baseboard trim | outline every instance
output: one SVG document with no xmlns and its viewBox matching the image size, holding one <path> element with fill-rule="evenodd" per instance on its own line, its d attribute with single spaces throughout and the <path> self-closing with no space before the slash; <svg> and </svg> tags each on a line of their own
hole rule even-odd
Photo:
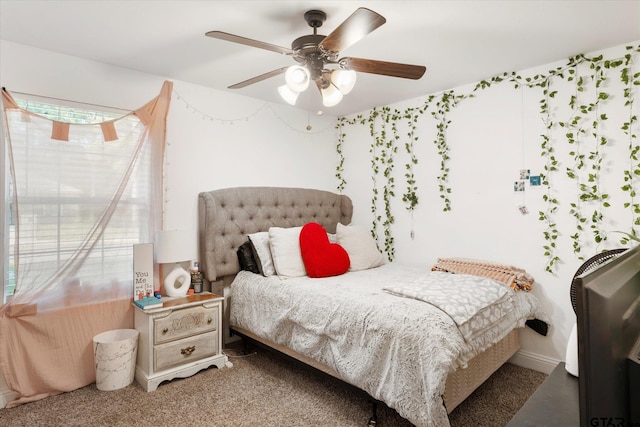
<svg viewBox="0 0 640 427">
<path fill-rule="evenodd" d="M 521 350 L 519 350 L 516 354 L 509 359 L 509 362 L 519 366 L 545 373 L 549 375 L 561 360 L 556 359 L 545 356 L 539 354 Z"/>
<path fill-rule="evenodd" d="M 0 390 L 0 409 L 1 409 L 5 408 L 8 403 L 14 400 L 18 397 L 17 393 L 9 389 L 4 389 Z"/>
</svg>

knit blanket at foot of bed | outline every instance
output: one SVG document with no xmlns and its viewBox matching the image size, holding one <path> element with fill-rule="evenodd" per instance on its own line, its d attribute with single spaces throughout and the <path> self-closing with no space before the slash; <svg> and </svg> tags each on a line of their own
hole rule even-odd
<svg viewBox="0 0 640 427">
<path fill-rule="evenodd" d="M 468 274 L 490 278 L 510 286 L 513 290 L 531 291 L 535 279 L 524 270 L 524 269 L 508 265 L 487 262 L 478 260 L 458 258 L 439 258 L 435 266 L 431 269 L 435 271 L 441 271 L 460 274 Z"/>
</svg>

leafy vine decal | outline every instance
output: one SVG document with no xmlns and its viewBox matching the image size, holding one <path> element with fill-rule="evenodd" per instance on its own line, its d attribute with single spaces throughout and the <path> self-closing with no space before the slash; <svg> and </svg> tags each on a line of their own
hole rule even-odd
<svg viewBox="0 0 640 427">
<path fill-rule="evenodd" d="M 338 163 L 336 167 L 336 171 L 335 176 L 338 180 L 337 190 L 341 193 L 343 192 L 347 183 L 343 175 L 344 171 L 344 163 L 345 159 L 344 154 L 342 150 L 343 145 L 346 135 L 344 129 L 345 122 L 347 121 L 345 117 L 340 117 L 337 121 L 336 128 L 338 131 L 338 136 L 337 140 L 336 149 L 338 156 Z"/>
<path fill-rule="evenodd" d="M 565 142 L 569 148 L 569 158 L 563 169 L 567 177 L 575 181 L 578 197 L 567 202 L 567 213 L 574 218 L 575 230 L 565 234 L 570 238 L 574 254 L 582 260 L 582 247 L 589 235 L 597 245 L 607 239 L 604 226 L 607 215 L 606 210 L 611 207 L 610 196 L 600 181 L 608 154 L 609 136 L 605 129 L 608 119 L 606 107 L 613 97 L 606 89 L 611 69 L 620 68 L 620 80 L 623 84 L 623 98 L 629 114 L 619 126 L 628 139 L 629 164 L 622 171 L 624 182 L 621 188 L 628 198 L 622 205 L 631 212 L 630 233 L 620 232 L 627 236 L 620 241 L 624 244 L 640 234 L 640 203 L 636 189 L 640 186 L 640 146 L 637 135 L 638 120 L 634 108 L 634 88 L 640 85 L 640 72 L 633 70 L 634 58 L 640 50 L 640 46 L 626 46 L 627 54 L 618 59 L 605 59 L 600 55 L 590 58 L 582 54 L 569 58 L 567 64 L 546 73 L 524 78 L 513 72 L 501 74 L 479 82 L 465 95 L 451 90 L 429 96 L 421 107 L 410 107 L 402 111 L 381 107 L 372 109 L 367 117 L 360 115 L 351 120 L 338 119 L 338 165 L 336 169 L 339 190 L 344 190 L 346 183 L 343 177 L 344 159 L 342 148 L 346 133 L 343 128 L 347 124 L 369 124 L 371 163 L 373 186 L 372 209 L 374 238 L 378 226 L 383 226 L 385 235 L 385 250 L 390 260 L 394 257 L 393 239 L 391 227 L 395 220 L 391 210 L 391 200 L 395 197 L 394 160 L 397 156 L 397 148 L 402 142 L 407 159 L 404 172 L 405 186 L 401 199 L 411 216 L 420 202 L 415 170 L 419 162 L 415 152 L 419 132 L 418 121 L 429 110 L 434 122 L 436 136 L 433 142 L 440 160 L 440 171 L 436 178 L 440 197 L 445 212 L 452 210 L 449 170 L 450 154 L 446 131 L 451 124 L 450 113 L 461 101 L 474 97 L 475 92 L 487 89 L 498 83 L 512 82 L 515 87 L 540 88 L 542 94 L 539 104 L 539 114 L 546 130 L 540 135 L 540 155 L 544 162 L 540 183 L 546 190 L 542 196 L 544 207 L 537 218 L 545 225 L 543 250 L 546 261 L 545 270 L 553 274 L 560 259 L 557 246 L 560 233 L 556 219 L 560 212 L 556 179 L 560 177 L 560 162 L 556 153 L 559 144 Z M 555 78 L 574 83 L 568 103 L 569 113 L 566 119 L 555 121 L 556 108 L 550 105 L 559 91 L 551 89 Z M 381 184 L 385 218 L 378 210 Z M 402 141 L 399 130 L 403 120 L 406 124 L 406 140 Z M 563 129 L 565 138 L 559 139 L 554 136 L 557 128 Z M 591 232 L 586 234 L 587 225 Z"/>
<path fill-rule="evenodd" d="M 417 185 L 414 172 L 414 168 L 418 163 L 418 159 L 415 154 L 414 150 L 414 146 L 418 141 L 418 137 L 416 133 L 417 123 L 421 114 L 423 114 L 424 110 L 411 107 L 406 109 L 403 115 L 406 120 L 409 130 L 407 134 L 407 140 L 404 146 L 409 159 L 405 166 L 406 190 L 402 197 L 402 201 L 407 205 L 406 210 L 413 211 L 418 204 Z"/>
<path fill-rule="evenodd" d="M 545 224 L 546 228 L 543 234 L 546 242 L 543 246 L 544 254 L 547 258 L 547 262 L 545 266 L 545 270 L 551 273 L 554 271 L 554 266 L 559 260 L 557 253 L 557 240 L 559 232 L 554 218 L 558 210 L 559 201 L 554 196 L 553 189 L 551 182 L 551 177 L 553 173 L 557 172 L 559 163 L 555 155 L 551 137 L 551 131 L 554 124 L 550 111 L 550 101 L 554 96 L 556 92 L 550 90 L 550 81 L 547 79 L 539 84 L 543 89 L 543 94 L 544 98 L 540 101 L 540 113 L 543 119 L 545 126 L 545 133 L 541 135 L 542 140 L 541 145 L 542 150 L 541 155 L 545 160 L 544 171 L 541 175 L 542 184 L 546 187 L 547 191 L 543 196 L 543 200 L 546 204 L 546 211 L 539 211 L 539 220 Z"/>
<path fill-rule="evenodd" d="M 600 113 L 600 104 L 609 98 L 609 94 L 603 90 L 603 85 L 606 80 L 602 62 L 602 55 L 590 60 L 595 71 L 594 77 L 596 90 L 596 98 L 595 102 L 589 104 L 588 110 L 594 113 L 596 118 L 593 122 L 592 127 L 592 136 L 595 142 L 595 150 L 589 154 L 588 158 L 591 162 L 591 171 L 588 175 L 588 180 L 589 186 L 584 188 L 583 196 L 588 200 L 595 202 L 596 206 L 591 217 L 591 227 L 595 242 L 600 243 L 606 239 L 606 235 L 602 229 L 603 213 L 604 208 L 610 207 L 608 194 L 602 192 L 600 181 L 603 159 L 603 147 L 608 144 L 608 139 L 605 134 L 601 131 L 601 124 L 608 120 L 606 113 Z"/>
<path fill-rule="evenodd" d="M 378 176 L 380 172 L 380 157 L 379 152 L 383 144 L 381 136 L 376 132 L 375 125 L 375 121 L 379 114 L 378 110 L 374 107 L 368 119 L 369 125 L 369 132 L 374 141 L 371 145 L 369 151 L 371 155 L 372 181 L 372 188 L 371 211 L 373 216 L 372 225 L 372 234 L 377 243 L 378 241 L 378 224 L 381 220 L 381 216 L 377 212 L 379 191 L 378 190 Z"/>
<path fill-rule="evenodd" d="M 451 211 L 451 201 L 449 197 L 451 189 L 448 183 L 449 170 L 448 163 L 450 159 L 449 154 L 449 149 L 446 137 L 446 131 L 450 123 L 447 113 L 456 105 L 459 98 L 453 91 L 449 91 L 442 94 L 441 98 L 436 103 L 436 110 L 431 113 L 437 123 L 436 126 L 437 131 L 435 143 L 441 160 L 440 165 L 440 174 L 437 178 L 440 196 L 444 203 L 443 211 Z"/>
<path fill-rule="evenodd" d="M 390 107 L 383 107 L 379 110 L 375 108 L 369 118 L 369 125 L 370 135 L 375 139 L 370 149 L 373 174 L 373 195 L 372 199 L 373 229 L 377 230 L 378 224 L 382 226 L 384 237 L 384 250 L 390 262 L 395 257 L 394 240 L 391 227 L 395 220 L 391 210 L 391 201 L 395 194 L 395 180 L 393 174 L 394 164 L 393 160 L 397 150 L 396 142 L 399 137 L 396 123 L 397 113 L 392 113 Z M 378 177 L 381 173 L 384 180 L 382 187 L 382 202 L 384 206 L 384 219 L 377 212 L 380 194 Z M 388 135 L 387 126 L 391 122 L 392 137 Z M 375 129 L 377 122 L 380 126 L 379 130 Z M 377 237 L 377 231 L 374 232 L 374 237 Z"/>
<path fill-rule="evenodd" d="M 567 81 L 571 81 L 575 82 L 574 94 L 571 95 L 569 104 L 572 115 L 567 122 L 559 122 L 560 126 L 567 129 L 565 135 L 568 143 L 574 147 L 568 154 L 573 157 L 573 162 L 572 167 L 566 167 L 566 173 L 569 178 L 575 180 L 578 188 L 583 188 L 582 177 L 581 171 L 585 168 L 585 155 L 582 151 L 582 137 L 586 132 L 583 126 L 583 117 L 577 114 L 578 111 L 577 106 L 582 92 L 584 92 L 584 78 L 577 75 L 577 68 L 572 68 L 567 71 L 568 76 Z M 576 226 L 576 232 L 570 236 L 572 243 L 573 251 L 581 260 L 581 238 L 587 218 L 582 213 L 582 205 L 579 197 L 577 201 L 570 202 L 570 213 L 574 218 Z"/>
<path fill-rule="evenodd" d="M 390 262 L 395 258 L 394 239 L 391 231 L 391 227 L 395 220 L 391 210 L 391 201 L 395 194 L 395 180 L 393 175 L 394 165 L 394 157 L 397 152 L 397 147 L 396 143 L 399 138 L 397 126 L 398 111 L 391 112 L 390 107 L 383 107 L 383 133 L 382 135 L 384 147 L 381 154 L 381 160 L 384 166 L 383 175 L 386 180 L 383 190 L 383 199 L 385 211 L 385 218 L 382 224 L 384 230 L 385 240 L 385 251 Z M 386 130 L 386 125 L 391 123 L 392 133 L 392 137 L 387 137 Z"/>
<path fill-rule="evenodd" d="M 629 140 L 628 145 L 630 156 L 630 160 L 628 168 L 623 171 L 624 185 L 620 188 L 628 194 L 630 200 L 624 203 L 624 207 L 630 210 L 632 220 L 630 230 L 621 240 L 621 244 L 626 244 L 634 237 L 636 241 L 639 235 L 636 227 L 640 225 L 640 204 L 637 200 L 637 193 L 633 185 L 634 181 L 640 179 L 640 165 L 639 158 L 640 146 L 638 143 L 637 136 L 633 131 L 634 125 L 638 121 L 637 117 L 633 112 L 633 105 L 634 101 L 632 95 L 633 87 L 640 85 L 640 71 L 633 74 L 632 67 L 632 55 L 628 52 L 633 50 L 633 47 L 627 46 L 627 52 L 624 57 L 623 64 L 620 74 L 620 78 L 625 86 L 623 93 L 625 101 L 625 106 L 628 107 L 629 115 L 627 120 L 622 124 L 621 129 L 627 136 Z M 640 48 L 636 48 L 634 51 L 639 52 Z"/>
</svg>

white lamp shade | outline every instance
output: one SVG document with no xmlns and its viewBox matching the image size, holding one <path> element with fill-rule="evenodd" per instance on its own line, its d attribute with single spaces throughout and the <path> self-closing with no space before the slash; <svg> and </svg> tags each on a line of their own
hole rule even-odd
<svg viewBox="0 0 640 427">
<path fill-rule="evenodd" d="M 194 230 L 170 230 L 159 232 L 156 236 L 156 262 L 161 264 L 166 263 L 174 263 L 193 260 L 197 259 L 197 247 Z"/>
<path fill-rule="evenodd" d="M 343 95 L 347 95 L 351 91 L 355 85 L 357 77 L 356 71 L 351 70 L 345 70 L 339 69 L 331 71 L 331 81 L 340 91 Z"/>
<path fill-rule="evenodd" d="M 321 90 L 322 93 L 323 105 L 327 107 L 331 107 L 336 105 L 343 99 L 343 95 L 337 87 L 332 84 L 329 84 L 328 87 Z"/>
<path fill-rule="evenodd" d="M 278 86 L 278 91 L 283 99 L 289 104 L 294 106 L 296 102 L 299 95 L 299 92 L 295 92 L 290 89 L 287 85 L 283 85 L 279 87 Z"/>
<path fill-rule="evenodd" d="M 288 68 L 285 73 L 285 80 L 288 87 L 291 91 L 296 92 L 303 92 L 308 88 L 310 80 L 310 75 L 308 70 L 301 66 L 295 65 Z"/>
</svg>

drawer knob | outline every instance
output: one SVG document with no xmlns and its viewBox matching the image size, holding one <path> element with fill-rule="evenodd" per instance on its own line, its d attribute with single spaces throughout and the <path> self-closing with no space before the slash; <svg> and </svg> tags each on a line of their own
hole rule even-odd
<svg viewBox="0 0 640 427">
<path fill-rule="evenodd" d="M 212 323 L 212 319 L 210 316 L 207 320 L 207 324 L 211 324 Z"/>
<path fill-rule="evenodd" d="M 163 335 L 167 333 L 168 332 L 168 328 L 166 326 L 162 331 L 162 333 Z"/>
<path fill-rule="evenodd" d="M 194 346 L 191 346 L 181 349 L 181 354 L 186 355 L 184 356 L 189 356 L 195 351 L 196 347 Z"/>
</svg>

